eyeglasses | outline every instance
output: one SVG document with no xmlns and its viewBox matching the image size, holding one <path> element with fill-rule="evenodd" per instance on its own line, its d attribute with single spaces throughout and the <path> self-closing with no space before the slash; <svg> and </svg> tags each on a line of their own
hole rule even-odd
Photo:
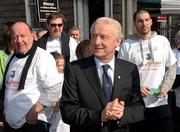
<svg viewBox="0 0 180 132">
<path fill-rule="evenodd" d="M 61 23 L 58 24 L 53 23 L 49 25 L 51 25 L 51 27 L 57 27 L 55 26 L 61 27 L 65 24 Z"/>
</svg>

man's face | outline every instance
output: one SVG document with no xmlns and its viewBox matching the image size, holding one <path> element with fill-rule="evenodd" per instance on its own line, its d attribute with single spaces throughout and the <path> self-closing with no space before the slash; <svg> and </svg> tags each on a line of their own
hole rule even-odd
<svg viewBox="0 0 180 132">
<path fill-rule="evenodd" d="M 78 30 L 71 30 L 69 33 L 70 36 L 73 37 L 78 43 L 80 40 L 80 31 Z"/>
<path fill-rule="evenodd" d="M 50 20 L 48 26 L 47 24 L 47 28 L 50 34 L 51 38 L 55 39 L 59 39 L 60 36 L 61 38 L 61 34 L 63 30 L 64 24 L 62 18 L 55 18 L 57 19 L 52 19 Z"/>
<path fill-rule="evenodd" d="M 142 35 L 145 35 L 151 32 L 152 20 L 153 19 L 151 19 L 149 14 L 144 12 L 145 13 L 140 13 L 136 15 L 136 19 L 134 23 L 136 28 L 137 32 Z"/>
<path fill-rule="evenodd" d="M 120 39 L 115 32 L 116 31 L 115 26 L 111 24 L 107 24 L 103 22 L 100 22 L 96 24 L 91 34 L 91 41 L 92 51 L 95 56 L 102 61 L 106 60 L 108 61 L 112 59 L 114 55 L 115 51 L 115 49 L 119 44 L 121 40 Z"/>
<path fill-rule="evenodd" d="M 30 49 L 32 46 L 34 38 L 34 35 L 30 30 L 29 28 L 25 23 L 19 22 L 15 24 L 14 24 L 12 28 L 11 35 L 12 42 L 14 46 L 16 52 L 22 54 L 27 53 Z"/>
</svg>

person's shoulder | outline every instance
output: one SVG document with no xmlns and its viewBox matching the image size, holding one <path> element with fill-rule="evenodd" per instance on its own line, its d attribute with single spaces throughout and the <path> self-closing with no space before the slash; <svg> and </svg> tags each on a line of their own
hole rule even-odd
<svg viewBox="0 0 180 132">
<path fill-rule="evenodd" d="M 69 65 L 74 66 L 78 66 L 82 68 L 90 67 L 91 66 L 95 65 L 94 57 L 92 56 L 88 57 L 87 57 L 73 61 L 69 63 Z"/>
<path fill-rule="evenodd" d="M 164 36 L 159 34 L 157 34 L 151 38 L 154 39 L 162 41 L 163 40 L 167 40 L 168 41 L 167 37 Z"/>
<path fill-rule="evenodd" d="M 43 36 L 36 41 L 36 43 L 38 46 L 39 47 L 44 48 L 48 39 L 49 33 L 47 31 L 47 33 L 43 35 Z"/>
<path fill-rule="evenodd" d="M 38 42 L 43 40 L 48 39 L 49 36 L 49 32 L 46 32 L 45 34 L 40 37 L 37 41 Z"/>
<path fill-rule="evenodd" d="M 0 50 L 0 55 L 4 55 L 6 53 L 2 50 Z"/>
<path fill-rule="evenodd" d="M 73 61 L 72 60 L 71 64 L 83 64 L 94 61 L 94 57 L 92 56 L 88 56 L 90 57 L 87 57 Z"/>
<path fill-rule="evenodd" d="M 39 47 L 37 47 L 37 49 L 34 59 L 37 65 L 38 63 L 39 66 L 43 65 L 45 67 L 51 67 L 55 66 L 55 60 L 51 54 L 47 51 Z"/>
<path fill-rule="evenodd" d="M 167 49 L 167 50 L 172 48 L 168 48 L 170 47 L 170 43 L 168 39 L 166 39 L 168 38 L 162 35 L 157 34 L 153 36 L 152 35 L 151 41 L 152 45 L 155 45 L 162 48 L 159 49 L 165 49 L 163 50 Z M 158 46 L 157 44 L 158 42 Z"/>
<path fill-rule="evenodd" d="M 118 58 L 116 58 L 116 61 L 119 65 L 123 65 L 125 67 L 129 67 L 134 68 L 132 67 L 137 67 L 136 64 L 133 63 L 129 61 Z"/>
<path fill-rule="evenodd" d="M 8 55 L 2 50 L 0 50 L 0 57 L 3 58 L 8 58 Z"/>
<path fill-rule="evenodd" d="M 37 47 L 37 54 L 40 58 L 41 57 L 45 58 L 48 60 L 49 57 L 52 58 L 52 55 L 47 51 L 39 47 Z M 48 57 L 48 58 L 47 58 L 47 57 Z"/>
<path fill-rule="evenodd" d="M 123 41 L 122 45 L 131 45 L 135 44 L 139 42 L 139 38 L 135 35 L 130 35 Z"/>
</svg>

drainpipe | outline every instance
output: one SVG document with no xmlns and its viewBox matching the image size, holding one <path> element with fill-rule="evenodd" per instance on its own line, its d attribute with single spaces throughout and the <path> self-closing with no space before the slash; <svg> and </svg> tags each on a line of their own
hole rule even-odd
<svg viewBox="0 0 180 132">
<path fill-rule="evenodd" d="M 124 37 L 125 39 L 128 35 L 133 33 L 133 28 L 134 30 L 133 25 L 133 14 L 137 8 L 137 0 L 122 0 L 122 23 L 124 35 Z"/>
<path fill-rule="evenodd" d="M 29 5 L 30 6 L 29 0 L 25 0 L 25 8 L 26 18 L 26 22 L 31 25 L 31 21 L 30 16 L 31 16 L 30 9 Z"/>
<path fill-rule="evenodd" d="M 133 11 L 134 13 L 133 8 L 133 2 L 132 1 L 134 0 L 127 0 L 127 6 L 126 10 L 127 14 L 127 26 L 126 24 L 127 30 L 127 35 L 134 33 L 133 32 Z"/>
</svg>

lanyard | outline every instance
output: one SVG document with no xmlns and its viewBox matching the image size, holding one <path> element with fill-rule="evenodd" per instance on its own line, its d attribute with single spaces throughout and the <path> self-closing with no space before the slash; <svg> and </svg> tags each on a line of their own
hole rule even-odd
<svg viewBox="0 0 180 132">
<path fill-rule="evenodd" d="M 154 63 L 154 57 L 152 49 L 151 41 L 149 39 L 148 44 L 148 48 L 150 52 L 150 57 L 149 55 L 150 58 L 148 59 L 151 59 Z M 141 63 L 142 65 L 145 59 L 143 52 L 144 53 L 142 42 L 140 42 L 139 47 L 140 45 L 140 49 L 142 61 L 143 62 Z"/>
</svg>

